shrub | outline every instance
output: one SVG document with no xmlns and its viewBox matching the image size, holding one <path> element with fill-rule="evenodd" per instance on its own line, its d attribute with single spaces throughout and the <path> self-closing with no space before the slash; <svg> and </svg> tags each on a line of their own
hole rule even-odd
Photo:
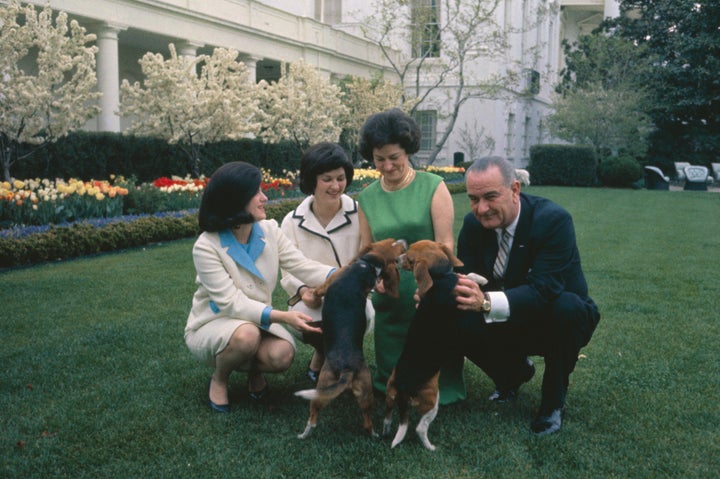
<svg viewBox="0 0 720 479">
<path fill-rule="evenodd" d="M 593 186 L 597 184 L 597 162 L 595 153 L 593 148 L 589 146 L 565 145 L 535 145 L 530 148 L 530 160 L 528 168 L 534 185 L 587 186 Z"/>
<path fill-rule="evenodd" d="M 621 156 L 617 157 L 610 157 L 603 160 L 599 167 L 599 173 L 601 181 L 605 186 L 620 187 L 632 187 L 633 184 L 641 179 L 643 175 L 643 170 L 640 164 L 634 158 L 627 156 Z"/>
<path fill-rule="evenodd" d="M 194 236 L 198 233 L 197 216 L 193 211 L 176 214 L 135 218 L 116 218 L 108 222 L 79 222 L 66 226 L 51 226 L 42 232 L 19 237 L 7 236 L 0 237 L 0 268 L 32 264 L 140 246 L 151 243 L 171 240 Z"/>
</svg>

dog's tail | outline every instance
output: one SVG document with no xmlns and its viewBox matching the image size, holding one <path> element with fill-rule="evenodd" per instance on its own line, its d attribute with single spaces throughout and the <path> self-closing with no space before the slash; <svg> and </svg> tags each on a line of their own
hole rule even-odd
<svg viewBox="0 0 720 479">
<path fill-rule="evenodd" d="M 335 398 L 344 392 L 349 387 L 353 380 L 354 372 L 349 370 L 343 370 L 340 375 L 337 382 L 321 388 L 313 389 L 301 390 L 294 393 L 297 396 L 310 400 L 320 399 L 325 401 L 329 401 Z"/>
</svg>

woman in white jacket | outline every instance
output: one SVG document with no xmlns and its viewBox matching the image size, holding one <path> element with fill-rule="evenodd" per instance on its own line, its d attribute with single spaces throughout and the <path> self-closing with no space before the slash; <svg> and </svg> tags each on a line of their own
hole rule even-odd
<svg viewBox="0 0 720 479">
<path fill-rule="evenodd" d="M 196 358 L 214 368 L 208 391 L 210 408 L 218 412 L 229 412 L 228 379 L 232 371 L 248 371 L 248 390 L 252 398 L 261 400 L 269 387 L 263 373 L 284 371 L 291 365 L 295 352 L 293 337 L 281 324 L 302 332 L 320 333 L 319 329 L 308 324 L 313 318 L 299 311 L 283 311 L 272 308 L 271 301 L 281 267 L 301 279 L 304 284 L 318 286 L 335 268 L 306 258 L 280 230 L 275 220 L 266 220 L 264 206 L 267 200 L 260 187 L 262 173 L 255 166 L 242 162 L 231 162 L 220 167 L 212 176 L 204 192 L 199 211 L 199 225 L 202 232 L 194 244 L 193 251 L 197 286 L 185 330 L 185 342 Z M 312 303 L 314 298 L 310 293 L 307 300 Z"/>
<path fill-rule="evenodd" d="M 307 257 L 338 268 L 347 264 L 359 253 L 360 235 L 357 202 L 344 193 L 346 189 L 353 181 L 354 170 L 352 163 L 339 145 L 327 142 L 323 142 L 312 146 L 304 154 L 301 160 L 300 175 L 300 190 L 308 196 L 297 208 L 286 215 L 282 222 L 281 230 Z M 308 309 L 306 302 L 298 301 L 306 298 L 310 291 L 303 282 L 288 270 L 282 269 L 281 285 L 291 298 L 291 309 L 303 312 L 314 317 L 316 321 L 321 321 L 321 309 Z M 324 361 L 321 336 L 314 334 L 304 334 L 300 339 L 316 348 L 307 369 L 307 376 L 315 383 Z M 374 314 L 371 302 L 368 300 L 368 324 L 372 324 Z"/>
</svg>

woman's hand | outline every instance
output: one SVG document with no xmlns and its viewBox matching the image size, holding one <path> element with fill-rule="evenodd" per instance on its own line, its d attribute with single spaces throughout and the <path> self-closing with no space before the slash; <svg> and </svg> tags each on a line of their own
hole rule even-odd
<svg viewBox="0 0 720 479">
<path fill-rule="evenodd" d="M 321 307 L 322 303 L 322 299 L 314 294 L 315 288 L 306 287 L 302 287 L 300 291 L 301 299 L 305 305 L 309 308 L 313 309 L 317 309 Z"/>
<path fill-rule="evenodd" d="M 322 334 L 322 328 L 311 326 L 313 318 L 299 311 L 282 311 L 272 310 L 278 313 L 278 322 L 282 322 L 296 329 L 301 332 L 315 333 Z"/>
<path fill-rule="evenodd" d="M 479 284 L 475 281 L 462 274 L 458 274 L 458 282 L 454 290 L 456 297 L 456 301 L 458 305 L 458 309 L 466 311 L 480 311 L 482 310 L 481 306 L 484 299 L 484 294 L 480 288 Z"/>
</svg>

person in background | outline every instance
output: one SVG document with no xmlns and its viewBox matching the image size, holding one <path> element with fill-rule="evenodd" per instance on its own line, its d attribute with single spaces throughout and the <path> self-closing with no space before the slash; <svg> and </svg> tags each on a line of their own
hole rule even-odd
<svg viewBox="0 0 720 479">
<path fill-rule="evenodd" d="M 522 193 L 512 164 L 503 158 L 489 157 L 474 162 L 466 171 L 466 188 L 472 211 L 466 216 L 458 238 L 458 258 L 464 263 L 463 271 L 478 273 L 490 281 L 482 289 L 467 277 L 461 277 L 456 288 L 459 309 L 466 311 L 460 326 L 463 348 L 468 358 L 484 370 L 495 383 L 495 390 L 488 399 L 500 403 L 512 401 L 516 397 L 519 386 L 533 378 L 535 368 L 527 355 L 542 355 L 545 362 L 541 403 L 537 416 L 531 423 L 531 431 L 539 436 L 560 430 L 570 375 L 576 364 L 580 349 L 588 344 L 600 318 L 598 308 L 588 294 L 588 287 L 583 273 L 571 215 L 558 205 L 546 199 Z"/>
<path fill-rule="evenodd" d="M 353 165 L 342 148 L 335 143 L 323 142 L 310 147 L 301 158 L 299 181 L 300 190 L 307 195 L 297 208 L 286 215 L 281 224 L 282 232 L 309 258 L 339 268 L 349 263 L 358 254 L 360 242 L 359 224 L 357 202 L 344 193 L 346 189 L 352 182 L 354 173 Z M 307 304 L 312 302 L 312 290 L 299 279 L 286 270 L 282 270 L 281 285 L 290 297 L 290 309 L 300 311 L 312 317 L 314 321 L 321 321 L 321 309 L 309 308 Z M 311 333 L 298 336 L 301 340 L 313 346 L 315 350 L 306 372 L 312 382 L 317 382 L 319 372 L 324 362 L 321 335 Z M 374 313 L 370 299 L 366 310 L 368 325 L 372 324 Z"/>
<path fill-rule="evenodd" d="M 420 149 L 421 132 L 415 121 L 398 108 L 371 115 L 365 122 L 360 132 L 359 151 L 363 158 L 373 162 L 381 177 L 361 192 L 358 199 L 362 248 L 372 242 L 388 238 L 403 239 L 409 244 L 423 239 L 438 241 L 454 251 L 453 226 L 453 201 L 448 189 L 440 176 L 425 172 L 415 171 L 409 157 Z M 403 348 L 410 322 L 414 316 L 416 307 L 414 296 L 417 285 L 411 271 L 401 271 L 400 297 L 396 299 L 374 292 L 372 299 L 376 314 L 374 331 L 376 368 L 373 377 L 374 388 L 384 393 L 387 381 Z M 440 377 L 440 404 L 449 404 L 466 398 L 463 372 L 464 357 L 460 353 L 443 367 Z"/>
<path fill-rule="evenodd" d="M 197 289 L 194 295 L 185 330 L 185 341 L 192 354 L 200 361 L 213 368 L 208 391 L 209 404 L 212 410 L 222 413 L 229 413 L 228 379 L 233 371 L 248 372 L 248 391 L 251 398 L 258 400 L 265 396 L 269 386 L 263 373 L 286 371 L 292 363 L 295 353 L 295 346 L 292 336 L 282 325 L 304 332 L 320 333 L 319 329 L 308 324 L 313 318 L 299 311 L 284 311 L 272 308 L 271 301 L 281 267 L 310 285 L 320 285 L 335 268 L 306 258 L 282 233 L 275 220 L 266 220 L 265 205 L 267 198 L 261 190 L 261 170 L 240 160 L 222 165 L 211 177 L 202 197 L 199 212 L 199 225 L 201 232 L 193 247 Z"/>
</svg>

